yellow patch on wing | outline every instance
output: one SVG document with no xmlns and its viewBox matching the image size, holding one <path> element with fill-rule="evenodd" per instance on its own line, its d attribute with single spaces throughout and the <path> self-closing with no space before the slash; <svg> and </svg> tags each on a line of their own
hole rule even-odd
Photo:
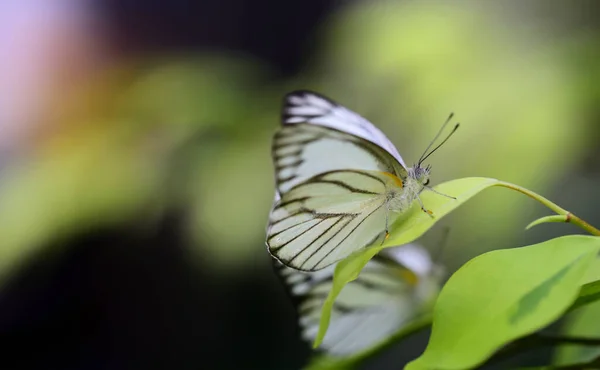
<svg viewBox="0 0 600 370">
<path fill-rule="evenodd" d="M 391 178 L 395 185 L 396 185 L 401 188 L 403 187 L 403 183 L 402 180 L 393 174 L 388 172 L 382 172 L 384 175 L 390 178 Z"/>
<path fill-rule="evenodd" d="M 399 271 L 399 273 L 400 277 L 411 285 L 414 286 L 418 283 L 419 279 L 417 275 L 413 272 L 407 269 L 403 269 Z"/>
</svg>

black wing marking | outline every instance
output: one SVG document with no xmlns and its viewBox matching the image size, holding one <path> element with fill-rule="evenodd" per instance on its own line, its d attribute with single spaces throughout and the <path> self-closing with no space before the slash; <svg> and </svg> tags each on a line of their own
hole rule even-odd
<svg viewBox="0 0 600 370">
<path fill-rule="evenodd" d="M 304 122 L 314 125 L 318 125 L 328 127 L 357 136 L 377 145 L 385 150 L 393 157 L 406 169 L 406 165 L 395 147 L 379 129 L 366 119 L 353 111 L 322 95 L 308 90 L 299 90 L 290 93 L 285 96 L 282 112 L 282 121 L 283 125 L 291 125 Z"/>
</svg>

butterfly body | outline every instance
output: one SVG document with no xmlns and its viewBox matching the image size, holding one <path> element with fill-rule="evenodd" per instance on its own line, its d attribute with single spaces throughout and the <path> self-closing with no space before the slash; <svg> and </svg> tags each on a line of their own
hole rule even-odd
<svg viewBox="0 0 600 370">
<path fill-rule="evenodd" d="M 388 210 L 396 212 L 402 212 L 411 207 L 414 201 L 418 199 L 420 193 L 424 189 L 429 177 L 429 173 L 428 169 L 419 167 L 407 168 L 407 176 L 399 184 L 397 180 L 394 185 L 390 184 L 386 194 Z"/>
<path fill-rule="evenodd" d="M 286 95 L 282 117 L 283 125 L 274 137 L 272 151 L 276 177 L 276 197 L 269 219 L 266 244 L 271 255 L 287 266 L 304 271 L 315 271 L 325 268 L 359 250 L 385 240 L 389 234 L 389 227 L 397 216 L 411 207 L 416 199 L 424 211 L 431 215 L 420 200 L 419 195 L 429 182 L 430 166 L 421 167 L 421 159 L 414 167 L 408 167 L 393 145 L 380 130 L 364 118 L 327 98 L 309 91 L 297 91 Z"/>
</svg>

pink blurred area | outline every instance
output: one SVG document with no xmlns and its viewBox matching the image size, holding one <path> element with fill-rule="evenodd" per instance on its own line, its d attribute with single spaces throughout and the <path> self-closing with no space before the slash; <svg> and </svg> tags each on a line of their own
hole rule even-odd
<svg viewBox="0 0 600 370">
<path fill-rule="evenodd" d="M 111 58 L 105 43 L 105 27 L 89 1 L 67 0 L 46 1 L 42 0 L 7 0 L 0 3 L 0 132 L 0 150 L 5 151 L 17 150 L 24 146 L 30 145 L 33 138 L 51 129 L 57 122 L 56 111 L 75 90 L 80 89 L 105 67 Z"/>
</svg>

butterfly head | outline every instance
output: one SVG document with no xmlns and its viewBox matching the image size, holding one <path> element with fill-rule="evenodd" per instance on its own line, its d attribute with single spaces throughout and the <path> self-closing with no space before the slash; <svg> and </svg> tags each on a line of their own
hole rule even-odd
<svg viewBox="0 0 600 370">
<path fill-rule="evenodd" d="M 429 184 L 430 180 L 430 175 L 431 167 L 430 165 L 424 166 L 419 165 L 421 164 L 416 164 L 416 165 L 409 169 L 409 176 L 413 178 L 418 183 L 422 185 L 422 186 L 426 186 Z"/>
</svg>

